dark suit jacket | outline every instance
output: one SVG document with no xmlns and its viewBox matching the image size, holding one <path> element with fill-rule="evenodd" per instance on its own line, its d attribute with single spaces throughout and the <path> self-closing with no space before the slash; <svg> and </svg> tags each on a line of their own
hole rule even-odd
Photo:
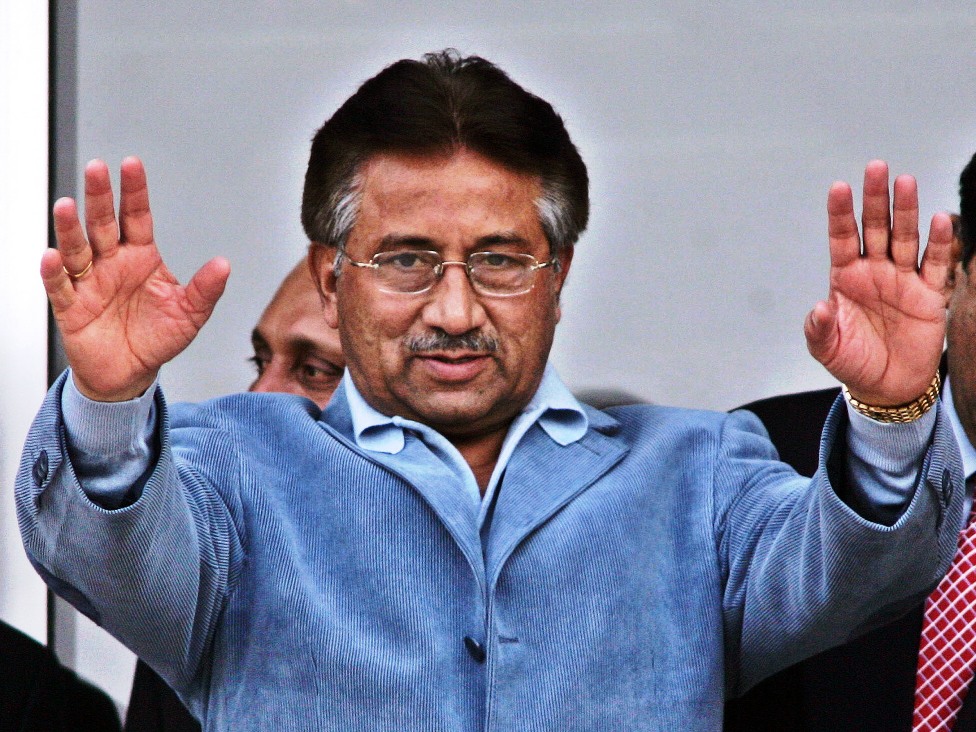
<svg viewBox="0 0 976 732">
<path fill-rule="evenodd" d="M 902 618 L 839 647 L 829 650 L 785 670 L 761 682 L 739 699 L 730 701 L 726 706 L 725 732 L 911 732 L 916 664 L 924 605 L 918 605 Z M 762 420 L 782 458 L 802 474 L 811 475 L 816 468 L 822 426 L 839 389 L 828 389 L 765 399 L 745 406 Z M 955 732 L 976 732 L 976 690 L 969 694 L 954 728 Z"/>
<path fill-rule="evenodd" d="M 125 726 L 125 732 L 201 732 L 201 726 L 190 714 L 170 687 L 144 662 L 138 661 Z"/>
<path fill-rule="evenodd" d="M 52 653 L 44 646 L 8 625 L 0 621 L 0 732 L 117 732 L 120 728 L 119 718 L 114 705 L 107 695 L 77 677 L 74 673 L 60 665 Z"/>
</svg>

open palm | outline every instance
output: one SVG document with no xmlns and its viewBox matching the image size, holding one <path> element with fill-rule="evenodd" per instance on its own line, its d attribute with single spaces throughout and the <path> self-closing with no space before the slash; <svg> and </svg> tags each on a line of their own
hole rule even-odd
<svg viewBox="0 0 976 732">
<path fill-rule="evenodd" d="M 948 275 L 951 262 L 952 228 L 948 214 L 938 214 L 932 218 L 928 243 L 919 265 L 918 203 L 916 182 L 909 176 L 899 176 L 894 182 L 894 202 L 890 209 L 887 165 L 875 160 L 865 169 L 862 223 L 863 251 L 854 212 L 851 189 L 846 183 L 835 183 L 829 192 L 828 207 L 831 264 L 829 297 L 816 305 L 807 318 L 805 329 L 809 351 L 860 400 L 880 407 L 908 403 L 925 391 L 938 367 L 945 333 Z"/>
<path fill-rule="evenodd" d="M 116 220 L 108 168 L 100 160 L 89 163 L 85 171 L 85 228 L 83 232 L 75 201 L 61 198 L 54 206 L 54 227 L 59 249 L 46 252 L 42 260 L 41 273 L 77 387 L 87 397 L 103 401 L 119 401 L 140 395 L 153 382 L 160 367 L 181 352 L 191 342 L 210 315 L 225 286 L 230 269 L 225 259 L 215 258 L 202 267 L 185 287 L 181 286 L 162 261 L 155 243 L 145 173 L 140 160 L 128 157 L 122 162 L 119 216 Z"/>
</svg>

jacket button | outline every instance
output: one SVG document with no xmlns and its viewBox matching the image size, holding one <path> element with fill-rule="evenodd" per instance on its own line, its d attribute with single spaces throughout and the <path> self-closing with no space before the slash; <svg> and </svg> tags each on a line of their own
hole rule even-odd
<svg viewBox="0 0 976 732">
<path fill-rule="evenodd" d="M 951 502 L 953 491 L 953 486 L 950 471 L 946 468 L 943 473 L 942 482 L 942 490 L 946 503 Z"/>
<path fill-rule="evenodd" d="M 472 658 L 479 663 L 484 663 L 486 659 L 486 652 L 483 645 L 471 636 L 465 636 L 463 640 L 465 646 Z"/>
<path fill-rule="evenodd" d="M 41 450 L 33 465 L 32 474 L 33 479 L 36 486 L 40 487 L 48 477 L 49 463 L 47 452 L 45 450 Z"/>
</svg>

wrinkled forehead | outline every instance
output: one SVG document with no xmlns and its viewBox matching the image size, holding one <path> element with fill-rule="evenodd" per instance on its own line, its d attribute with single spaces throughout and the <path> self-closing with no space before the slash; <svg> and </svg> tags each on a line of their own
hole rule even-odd
<svg viewBox="0 0 976 732">
<path fill-rule="evenodd" d="M 430 235 L 435 238 L 455 234 L 478 238 L 501 234 L 516 234 L 529 240 L 544 239 L 538 213 L 538 200 L 541 195 L 541 184 L 537 177 L 513 171 L 475 153 L 463 150 L 449 156 L 378 155 L 370 159 L 361 170 L 359 214 L 351 237 L 376 242 L 391 236 L 405 237 Z"/>
</svg>

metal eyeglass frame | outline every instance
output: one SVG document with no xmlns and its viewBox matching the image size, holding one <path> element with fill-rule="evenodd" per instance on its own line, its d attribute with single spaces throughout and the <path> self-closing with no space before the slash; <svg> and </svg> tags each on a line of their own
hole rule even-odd
<svg viewBox="0 0 976 732">
<path fill-rule="evenodd" d="M 472 274 L 473 267 L 470 263 L 471 258 L 481 255 L 501 254 L 527 263 L 530 259 L 532 263 L 527 266 L 527 271 L 532 273 L 549 266 L 558 269 L 558 258 L 554 257 L 549 260 L 541 262 L 532 255 L 524 253 L 512 253 L 483 251 L 471 252 L 466 261 L 442 260 L 431 268 L 435 277 L 428 286 L 420 290 L 399 290 L 379 288 L 383 291 L 393 294 L 418 295 L 431 291 L 443 275 L 444 268 L 449 265 L 458 265 L 464 267 L 469 281 L 474 291 L 483 296 L 498 297 L 510 297 L 526 294 L 534 288 L 535 282 L 534 277 L 526 289 L 515 292 L 495 292 L 487 290 L 473 279 Z M 377 253 L 368 261 L 363 262 L 352 259 L 345 251 L 340 249 L 338 255 L 354 266 L 379 271 L 381 264 L 374 261 L 380 257 L 401 255 L 407 253 L 429 255 L 440 259 L 440 253 L 430 250 L 413 250 Z"/>
</svg>

